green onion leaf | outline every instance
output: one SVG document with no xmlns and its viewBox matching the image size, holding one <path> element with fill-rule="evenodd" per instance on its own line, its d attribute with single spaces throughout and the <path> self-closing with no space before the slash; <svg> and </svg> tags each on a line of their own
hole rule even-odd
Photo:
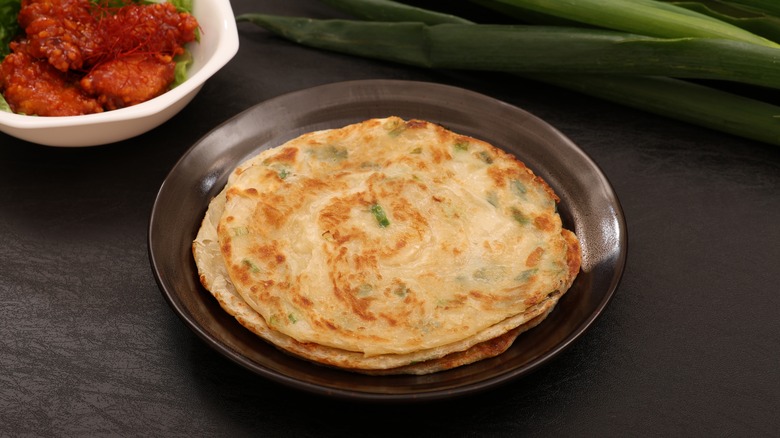
<svg viewBox="0 0 780 438">
<path fill-rule="evenodd" d="M 251 273 L 256 273 L 260 272 L 260 268 L 250 260 L 248 259 L 243 259 L 242 262 L 245 266 L 247 266 Z"/>
<path fill-rule="evenodd" d="M 404 284 L 399 284 L 393 291 L 394 294 L 399 297 L 404 298 L 409 292 L 409 291 L 408 287 Z"/>
<path fill-rule="evenodd" d="M 484 151 L 481 151 L 478 155 L 481 161 L 482 161 L 487 164 L 491 164 L 493 163 L 493 159 L 488 152 Z"/>
<path fill-rule="evenodd" d="M 626 106 L 735 135 L 775 145 L 780 145 L 780 107 L 772 104 L 698 84 L 676 79 L 660 77 L 631 77 L 578 75 L 575 80 L 569 75 L 549 75 L 544 77 L 534 76 L 534 79 L 610 101 Z"/>
<path fill-rule="evenodd" d="M 337 162 L 345 160 L 348 156 L 348 152 L 345 148 L 328 145 L 309 149 L 308 152 L 315 158 L 322 161 L 330 161 Z"/>
<path fill-rule="evenodd" d="M 776 0 L 729 0 L 729 2 L 739 4 L 750 8 L 759 11 L 765 12 L 776 16 L 780 16 L 780 3 Z"/>
<path fill-rule="evenodd" d="M 357 289 L 355 293 L 356 296 L 359 297 L 363 298 L 367 297 L 371 295 L 373 291 L 373 286 L 370 284 L 361 284 Z"/>
<path fill-rule="evenodd" d="M 370 208 L 370 212 L 374 215 L 380 227 L 384 228 L 390 225 L 389 219 L 387 218 L 386 214 L 381 206 L 377 204 L 373 204 Z"/>
<path fill-rule="evenodd" d="M 417 7 L 412 6 L 397 2 L 385 0 L 320 0 L 324 3 L 358 17 L 372 21 L 409 21 L 424 22 L 428 24 L 458 23 L 465 24 L 471 24 L 470 21 L 453 15 L 436 12 Z"/>
<path fill-rule="evenodd" d="M 695 11 L 702 14 L 707 15 L 773 41 L 780 42 L 780 17 L 771 15 L 760 11 L 755 11 L 745 6 L 736 5 L 728 2 L 716 0 L 700 1 L 687 1 L 665 0 L 678 6 Z"/>
<path fill-rule="evenodd" d="M 499 207 L 499 199 L 496 193 L 492 191 L 487 193 L 486 197 L 486 201 L 490 204 L 495 207 Z"/>
<path fill-rule="evenodd" d="M 539 268 L 533 268 L 531 269 L 525 270 L 521 272 L 515 277 L 515 281 L 522 282 L 527 282 L 531 277 L 537 273 L 538 269 Z"/>
<path fill-rule="evenodd" d="M 517 208 L 513 206 L 510 210 L 512 218 L 517 222 L 522 225 L 526 225 L 530 223 L 530 219 Z"/>
<path fill-rule="evenodd" d="M 513 179 L 510 183 L 510 187 L 512 192 L 513 193 L 518 197 L 523 198 L 527 192 L 527 188 L 526 187 L 523 183 L 518 180 Z"/>
<path fill-rule="evenodd" d="M 453 145 L 454 150 L 457 151 L 463 152 L 468 151 L 470 145 L 468 141 L 455 141 Z"/>
<path fill-rule="evenodd" d="M 653 0 L 581 0 L 571 1 L 549 0 L 479 0 L 480 4 L 497 4 L 509 8 L 515 7 L 603 28 L 650 36 L 666 38 L 711 38 L 726 39 L 778 48 L 777 44 L 739 28 L 706 15 L 670 4 Z"/>
<path fill-rule="evenodd" d="M 631 74 L 626 74 L 622 63 L 617 63 L 602 74 L 582 74 L 578 71 L 556 74 L 524 72 L 522 77 L 581 92 L 593 96 L 660 115 L 771 144 L 780 145 L 780 107 L 724 91 L 671 78 L 664 74 L 651 76 L 642 75 L 635 71 Z M 359 37 L 364 35 L 368 39 L 387 37 L 383 44 L 400 52 L 398 62 L 410 63 L 409 58 L 411 52 L 416 56 L 415 38 L 422 38 L 420 27 L 411 22 L 402 24 L 412 30 L 396 39 L 392 32 L 385 35 L 373 35 L 359 24 L 343 21 L 338 25 L 347 29 L 337 29 L 332 36 L 326 32 L 321 38 Z M 370 16 L 365 10 L 370 8 L 370 3 L 381 3 L 392 6 L 384 8 L 385 20 L 417 20 L 422 24 L 429 16 L 401 3 L 384 0 L 342 0 L 337 2 L 345 12 L 358 16 Z M 307 37 L 297 37 L 296 19 L 267 19 L 253 14 L 245 14 L 237 19 L 254 22 L 263 27 L 277 27 L 274 31 L 282 35 L 290 35 L 291 39 L 306 43 Z M 779 61 L 774 51 L 769 51 L 766 58 L 754 60 L 757 75 L 763 69 L 777 70 L 773 65 Z M 361 56 L 374 57 L 373 48 L 352 50 L 342 47 L 337 50 Z M 634 57 L 628 56 L 623 62 L 628 70 L 633 69 Z M 560 36 L 559 44 L 567 44 L 568 38 L 564 32 Z M 453 18 L 452 23 L 463 24 L 465 20 Z M 439 15 L 431 24 L 440 23 L 443 15 Z M 716 60 L 711 66 L 713 70 L 720 68 Z M 553 71 L 557 66 L 552 62 L 548 67 Z M 400 11 L 395 17 L 387 11 Z"/>
<path fill-rule="evenodd" d="M 526 73 L 618 74 L 703 79 L 728 80 L 780 89 L 780 50 L 758 45 L 723 39 L 695 38 L 666 39 L 591 29 L 512 25 L 480 25 L 444 24 L 429 26 L 422 23 L 406 22 L 393 23 L 346 20 L 318 20 L 245 13 L 236 19 L 250 21 L 299 43 L 319 48 L 424 67 Z"/>
</svg>

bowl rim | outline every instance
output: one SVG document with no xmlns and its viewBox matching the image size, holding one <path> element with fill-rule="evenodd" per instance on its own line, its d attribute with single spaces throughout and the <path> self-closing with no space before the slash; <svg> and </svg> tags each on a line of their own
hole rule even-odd
<svg viewBox="0 0 780 438">
<path fill-rule="evenodd" d="M 191 93 L 196 91 L 212 76 L 229 62 L 238 51 L 239 43 L 238 32 L 233 11 L 230 2 L 225 0 L 198 0 L 194 3 L 207 2 L 214 5 L 213 12 L 218 14 L 214 22 L 218 24 L 215 28 L 222 29 L 216 33 L 217 39 L 213 55 L 203 64 L 201 68 L 179 85 L 159 96 L 139 104 L 116 110 L 92 114 L 70 116 L 48 117 L 39 117 L 0 111 L 0 125 L 17 129 L 35 129 L 73 127 L 138 119 L 153 116 L 163 111 L 176 102 L 185 98 Z"/>
</svg>

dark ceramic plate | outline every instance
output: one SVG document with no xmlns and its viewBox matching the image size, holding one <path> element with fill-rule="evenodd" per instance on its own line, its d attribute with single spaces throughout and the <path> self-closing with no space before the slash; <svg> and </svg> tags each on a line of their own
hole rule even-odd
<svg viewBox="0 0 780 438">
<path fill-rule="evenodd" d="M 562 134 L 538 118 L 518 108 L 486 96 L 450 86 L 408 81 L 369 80 L 330 84 L 281 96 L 252 107 L 212 131 L 189 149 L 171 171 L 160 189 L 151 216 L 148 238 L 151 265 L 163 295 L 185 324 L 214 349 L 238 364 L 262 376 L 297 389 L 335 397 L 376 401 L 402 401 L 443 399 L 478 392 L 521 377 L 548 362 L 585 332 L 609 302 L 621 278 L 626 258 L 626 229 L 621 207 L 609 183 L 595 163 Z M 222 310 L 212 296 L 200 285 L 190 248 L 210 199 L 220 191 L 234 167 L 248 157 L 307 132 L 342 126 L 370 118 L 391 116 L 429 120 L 459 133 L 477 137 L 515 154 L 556 191 L 560 198 L 559 210 L 565 225 L 580 237 L 583 249 L 583 267 L 572 288 L 543 323 L 520 336 L 511 348 L 500 356 L 460 368 L 424 376 L 364 376 L 323 367 L 286 355 L 258 338 Z"/>
</svg>

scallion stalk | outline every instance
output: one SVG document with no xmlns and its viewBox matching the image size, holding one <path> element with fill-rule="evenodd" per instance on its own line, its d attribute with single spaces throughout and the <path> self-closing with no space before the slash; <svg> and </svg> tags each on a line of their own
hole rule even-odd
<svg viewBox="0 0 780 438">
<path fill-rule="evenodd" d="M 742 29 L 706 15 L 667 3 L 653 0 L 571 0 L 567 1 L 555 0 L 479 0 L 478 3 L 501 5 L 506 8 L 519 8 L 604 28 L 650 36 L 665 38 L 719 38 L 732 40 L 778 48 L 779 45 Z"/>
<path fill-rule="evenodd" d="M 570 75 L 545 75 L 532 78 L 546 83 L 610 101 L 618 104 L 734 135 L 774 145 L 780 145 L 780 107 L 775 105 L 691 82 L 661 77 L 631 77 L 578 75 L 574 77 Z"/>
<path fill-rule="evenodd" d="M 723 132 L 771 144 L 780 145 L 780 107 L 725 91 L 672 78 L 635 76 L 553 74 L 549 75 L 524 75 L 524 77 L 610 101 L 626 106 Z M 327 0 L 330 4 L 353 16 L 370 19 L 370 9 L 380 2 L 383 9 L 383 18 L 392 21 L 401 19 L 425 21 L 429 15 L 417 15 L 405 4 L 388 0 Z M 447 17 L 438 14 L 436 23 Z M 460 23 L 464 20 L 459 18 L 456 22 Z"/>
<path fill-rule="evenodd" d="M 441 13 L 397 2 L 382 0 L 321 0 L 321 2 L 338 9 L 348 11 L 352 14 L 371 21 L 389 21 L 394 22 L 407 21 L 422 22 L 430 25 L 437 24 L 451 23 L 462 24 L 471 24 L 471 21 L 449 14 Z"/>
<path fill-rule="evenodd" d="M 772 14 L 776 16 L 780 16 L 780 3 L 776 0 L 728 0 L 732 3 L 734 3 L 749 7 L 755 10 L 766 12 Z"/>
<path fill-rule="evenodd" d="M 522 77 L 543 82 L 668 117 L 759 141 L 780 145 L 780 107 L 709 87 L 666 77 L 650 77 L 637 74 L 638 70 L 628 64 L 629 74 L 623 73 L 625 65 L 616 65 L 604 74 L 584 74 L 580 71 L 565 73 L 546 71 L 542 73 L 522 73 Z M 419 42 L 426 37 L 425 24 L 453 23 L 463 26 L 473 23 L 462 18 L 414 7 L 390 0 L 322 0 L 356 17 L 370 20 L 399 21 L 404 23 L 380 23 L 374 27 L 363 27 L 359 21 L 319 21 L 303 20 L 303 35 L 299 27 L 302 19 L 275 17 L 267 20 L 260 14 L 247 14 L 239 17 L 239 21 L 250 21 L 300 43 L 367 57 L 376 57 L 377 44 L 389 51 L 383 59 L 437 68 L 436 59 Z M 766 58 L 761 58 L 758 70 L 773 69 Z M 476 56 L 480 53 L 470 53 L 465 57 L 462 52 L 451 56 L 465 58 Z M 569 35 L 561 34 L 561 44 L 568 42 Z M 635 41 L 661 42 L 661 39 L 639 39 Z M 635 63 L 635 56 L 623 60 L 629 64 Z M 487 39 L 486 44 L 500 44 Z M 743 43 L 726 42 L 738 46 Z M 549 66 L 553 70 L 557 69 L 554 64 Z"/>
<path fill-rule="evenodd" d="M 254 14 L 245 14 L 237 17 L 238 21 L 250 21 L 295 42 L 313 47 L 423 67 L 519 73 L 560 73 L 665 76 L 680 78 L 726 80 L 780 89 L 780 50 L 732 40 L 705 38 L 656 38 L 605 30 L 518 25 L 445 24 L 429 25 L 417 22 L 368 22 L 356 20 L 327 20 Z"/>
<path fill-rule="evenodd" d="M 706 1 L 691 1 L 663 0 L 684 8 L 689 9 L 741 28 L 775 42 L 780 42 L 780 17 L 727 2 L 714 0 Z"/>
</svg>

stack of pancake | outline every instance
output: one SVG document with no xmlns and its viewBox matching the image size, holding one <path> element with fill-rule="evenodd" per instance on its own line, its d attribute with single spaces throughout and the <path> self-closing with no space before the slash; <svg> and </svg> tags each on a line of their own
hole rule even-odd
<svg viewBox="0 0 780 438">
<path fill-rule="evenodd" d="M 581 252 L 576 234 L 564 229 L 556 209 L 557 197 L 550 187 L 515 157 L 483 141 L 457 134 L 431 122 L 392 117 L 368 120 L 341 128 L 309 133 L 261 153 L 239 165 L 230 176 L 225 188 L 212 200 L 192 247 L 202 284 L 243 326 L 282 350 L 311 362 L 367 374 L 424 374 L 453 368 L 504 353 L 519 334 L 541 323 L 572 284 L 580 268 Z"/>
</svg>

